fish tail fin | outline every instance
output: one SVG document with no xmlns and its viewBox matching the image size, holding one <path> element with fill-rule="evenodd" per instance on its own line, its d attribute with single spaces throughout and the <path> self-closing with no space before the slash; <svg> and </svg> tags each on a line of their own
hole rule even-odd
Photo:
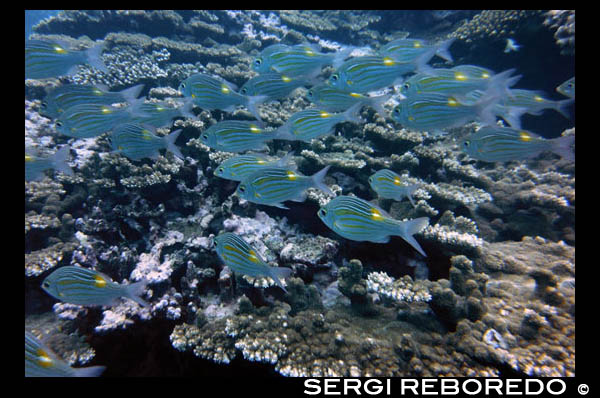
<svg viewBox="0 0 600 398">
<path fill-rule="evenodd" d="M 269 270 L 270 270 L 270 274 L 269 276 L 274 280 L 276 284 L 280 287 L 287 293 L 287 291 L 283 285 L 283 284 L 280 279 L 286 279 L 290 277 L 293 272 L 293 270 L 289 268 L 283 267 L 270 267 Z"/>
<path fill-rule="evenodd" d="M 143 96 L 142 98 L 132 99 L 129 101 L 129 104 L 127 108 L 127 112 L 133 117 L 138 117 L 143 118 L 151 116 L 142 110 L 141 107 L 144 105 L 145 99 Z"/>
<path fill-rule="evenodd" d="M 335 195 L 327 185 L 323 181 L 327 173 L 327 172 L 331 166 L 329 165 L 324 167 L 324 168 L 313 175 L 311 177 L 312 182 L 312 186 L 317 188 L 326 193 L 332 196 L 336 196 Z"/>
<path fill-rule="evenodd" d="M 141 92 L 144 88 L 144 84 L 140 84 L 123 90 L 119 92 L 123 98 L 126 102 L 130 103 L 134 100 L 137 99 Z"/>
<path fill-rule="evenodd" d="M 287 123 L 274 130 L 273 133 L 273 138 L 275 139 L 291 141 L 296 141 L 298 140 L 290 131 L 289 125 Z"/>
<path fill-rule="evenodd" d="M 145 289 L 149 282 L 148 280 L 141 280 L 143 281 L 136 282 L 126 286 L 126 296 L 144 307 L 149 308 L 151 305 L 140 297 L 145 291 Z"/>
<path fill-rule="evenodd" d="M 364 103 L 362 102 L 358 102 L 343 112 L 344 120 L 345 121 L 356 123 L 359 123 L 361 119 L 360 116 L 360 110 L 361 110 Z"/>
<path fill-rule="evenodd" d="M 412 195 L 419 187 L 419 185 L 417 184 L 413 184 L 415 185 L 412 185 L 405 187 L 406 191 L 406 195 L 413 207 L 417 207 L 416 206 L 412 197 Z"/>
<path fill-rule="evenodd" d="M 294 153 L 294 151 L 291 151 L 278 160 L 276 162 L 277 167 L 288 167 L 294 169 L 292 170 L 297 170 L 297 166 L 293 159 Z"/>
<path fill-rule="evenodd" d="M 165 137 L 166 147 L 167 151 L 168 151 L 172 152 L 175 156 L 183 160 L 185 158 L 184 157 L 180 151 L 180 150 L 175 144 L 175 142 L 180 134 L 182 130 L 178 129 L 167 136 Z"/>
<path fill-rule="evenodd" d="M 106 45 L 106 41 L 96 45 L 86 50 L 87 62 L 93 67 L 107 74 L 110 72 L 104 63 L 101 58 L 102 53 Z"/>
<path fill-rule="evenodd" d="M 453 42 L 457 39 L 453 37 L 440 43 L 439 44 L 436 49 L 435 55 L 436 55 L 444 59 L 449 62 L 453 63 L 453 59 L 449 51 L 449 47 L 453 44 Z"/>
<path fill-rule="evenodd" d="M 510 96 L 511 94 L 509 88 L 518 82 L 523 75 L 510 76 L 517 70 L 513 68 L 502 72 L 495 75 L 490 78 L 488 88 L 493 87 L 495 91 L 502 94 L 506 96 Z"/>
<path fill-rule="evenodd" d="M 69 175 L 74 175 L 73 171 L 67 163 L 70 151 L 70 147 L 67 145 L 65 145 L 54 154 L 52 159 L 52 163 L 55 170 L 63 173 Z"/>
<path fill-rule="evenodd" d="M 387 114 L 384 108 L 384 104 L 393 96 L 389 95 L 380 95 L 382 96 L 370 97 L 369 104 L 369 105 L 375 109 L 378 114 L 384 118 L 386 118 Z"/>
<path fill-rule="evenodd" d="M 196 115 L 191 111 L 194 107 L 194 103 L 192 99 L 193 98 L 187 97 L 189 98 L 184 98 L 184 104 L 179 110 L 181 116 L 187 118 L 195 119 Z"/>
<path fill-rule="evenodd" d="M 521 129 L 521 123 L 520 119 L 523 114 L 527 112 L 527 108 L 519 107 L 506 107 L 507 111 L 500 116 L 513 128 L 517 129 Z"/>
<path fill-rule="evenodd" d="M 73 376 L 76 377 L 97 377 L 101 375 L 105 370 L 107 366 L 92 366 L 88 367 L 78 368 L 73 368 L 74 373 Z"/>
<path fill-rule="evenodd" d="M 419 244 L 412 235 L 419 232 L 429 224 L 429 217 L 422 217 L 402 222 L 398 221 L 398 228 L 395 234 L 401 237 L 423 256 L 427 257 L 427 256 Z"/>
<path fill-rule="evenodd" d="M 258 108 L 258 106 L 264 102 L 268 99 L 268 96 L 264 95 L 260 95 L 256 96 L 252 96 L 248 97 L 248 101 L 246 106 L 249 112 L 258 120 L 262 122 Z"/>
<path fill-rule="evenodd" d="M 432 66 L 426 65 L 436 53 L 437 47 L 432 47 L 419 56 L 415 60 L 415 68 L 416 72 L 425 74 L 430 75 L 434 74 Z"/>
<path fill-rule="evenodd" d="M 553 140 L 552 151 L 567 160 L 571 161 L 575 161 L 575 155 L 574 151 L 572 147 L 575 142 L 575 136 L 571 135 L 572 136 L 567 136 L 559 137 Z"/>
<path fill-rule="evenodd" d="M 567 108 L 571 106 L 575 101 L 574 97 L 569 99 L 561 100 L 555 102 L 555 107 L 553 108 L 566 118 L 569 119 L 571 118 L 569 110 Z"/>
<path fill-rule="evenodd" d="M 357 47 L 355 46 L 346 46 L 348 47 L 344 47 L 334 54 L 333 61 L 332 59 L 332 64 L 333 68 L 337 70 L 350 55 Z"/>
<path fill-rule="evenodd" d="M 505 97 L 502 92 L 500 87 L 496 85 L 490 85 L 490 87 L 485 91 L 483 95 L 474 105 L 481 122 L 487 125 L 494 125 L 496 122 L 496 114 L 494 111 L 494 107 Z"/>
</svg>

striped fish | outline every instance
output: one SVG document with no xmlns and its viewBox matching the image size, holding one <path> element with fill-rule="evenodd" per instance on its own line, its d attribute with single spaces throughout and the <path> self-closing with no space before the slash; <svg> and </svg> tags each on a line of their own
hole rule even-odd
<svg viewBox="0 0 600 398">
<path fill-rule="evenodd" d="M 278 207 L 284 209 L 288 209 L 282 203 L 289 200 L 297 202 L 303 202 L 306 198 L 306 189 L 313 187 L 317 188 L 330 195 L 335 195 L 323 181 L 330 166 L 323 167 L 323 169 L 311 176 L 305 176 L 298 172 L 289 168 L 273 167 L 263 168 L 251 174 L 239 183 L 236 193 L 242 198 L 254 203 Z"/>
<path fill-rule="evenodd" d="M 228 120 L 217 123 L 211 126 L 201 134 L 200 138 L 203 143 L 211 148 L 221 151 L 230 152 L 240 152 L 255 149 L 269 149 L 265 142 L 274 139 L 274 131 L 266 131 L 255 123 L 251 121 Z"/>
<path fill-rule="evenodd" d="M 191 112 L 194 105 L 192 101 L 186 101 L 182 107 L 176 108 L 171 107 L 164 102 L 150 102 L 142 104 L 139 108 L 140 111 L 148 116 L 132 117 L 132 122 L 140 124 L 152 126 L 156 128 L 159 128 L 171 125 L 173 119 L 180 117 L 190 118 L 194 119 L 195 115 Z"/>
<path fill-rule="evenodd" d="M 106 87 L 87 85 L 68 84 L 58 87 L 48 94 L 41 103 L 40 113 L 45 116 L 52 118 L 56 118 L 67 109 L 80 104 L 92 103 L 109 105 L 117 103 L 131 102 L 137 98 L 145 85 L 140 84 L 118 92 L 109 92 Z"/>
<path fill-rule="evenodd" d="M 219 257 L 233 272 L 255 277 L 269 277 L 273 279 L 277 285 L 287 292 L 280 279 L 286 279 L 292 274 L 292 270 L 284 267 L 275 267 L 269 266 L 253 248 L 240 237 L 232 233 L 226 232 L 214 237 L 214 244 Z"/>
<path fill-rule="evenodd" d="M 541 115 L 545 109 L 552 109 L 558 112 L 566 118 L 570 118 L 570 116 L 567 108 L 576 101 L 573 98 L 555 101 L 544 98 L 544 93 L 539 91 L 519 89 L 514 89 L 509 91 L 509 94 L 503 102 L 504 105 L 514 107 L 525 108 L 527 113 L 534 115 Z"/>
<path fill-rule="evenodd" d="M 318 108 L 323 109 L 329 112 L 338 112 L 345 111 L 355 104 L 359 103 L 373 107 L 382 117 L 388 117 L 382 105 L 391 98 L 391 95 L 383 95 L 374 97 L 370 97 L 363 94 L 339 90 L 326 84 L 312 87 L 308 91 L 306 97 L 312 102 L 317 105 Z"/>
<path fill-rule="evenodd" d="M 144 292 L 147 282 L 145 280 L 127 285 L 115 283 L 107 276 L 97 271 L 77 266 L 64 266 L 57 269 L 44 279 L 41 286 L 44 291 L 60 301 L 79 305 L 89 306 L 93 305 L 108 306 L 114 305 L 119 297 L 126 297 L 136 302 L 145 307 L 149 307 L 149 304 L 140 297 Z"/>
<path fill-rule="evenodd" d="M 380 198 L 391 199 L 399 201 L 408 196 L 408 198 L 413 207 L 415 206 L 412 196 L 411 196 L 418 187 L 418 185 L 402 185 L 401 177 L 394 172 L 388 169 L 383 169 L 370 176 L 368 180 L 371 187 L 377 193 Z"/>
<path fill-rule="evenodd" d="M 257 95 L 267 96 L 270 100 L 284 98 L 297 88 L 310 84 L 307 80 L 300 78 L 292 78 L 276 72 L 269 72 L 250 79 L 240 88 L 239 92 L 244 95 L 251 96 L 259 96 Z"/>
<path fill-rule="evenodd" d="M 351 122 L 358 123 L 360 119 L 359 112 L 363 104 L 359 102 L 343 113 L 330 113 L 321 109 L 311 108 L 295 113 L 280 127 L 275 132 L 275 139 L 310 142 L 312 140 L 332 133 L 336 125 L 343 122 Z"/>
<path fill-rule="evenodd" d="M 251 174 L 262 168 L 269 167 L 287 167 L 296 171 L 296 166 L 292 160 L 293 152 L 290 152 L 280 159 L 276 160 L 269 160 L 266 155 L 252 153 L 235 156 L 224 161 L 216 168 L 214 175 L 226 179 L 236 181 L 241 181 Z"/>
<path fill-rule="evenodd" d="M 108 70 L 101 60 L 101 55 L 105 43 L 101 43 L 86 50 L 80 51 L 69 50 L 67 45 L 54 41 L 32 40 L 26 40 L 25 45 L 25 79 L 42 79 L 75 74 L 78 69 L 78 65 L 87 64 L 107 74 Z"/>
<path fill-rule="evenodd" d="M 451 38 L 445 41 L 435 44 L 428 44 L 426 41 L 418 39 L 400 39 L 394 40 L 382 46 L 378 51 L 379 56 L 389 57 L 399 62 L 414 62 L 416 59 L 424 54 L 428 54 L 429 58 L 430 58 L 436 55 L 450 62 L 453 62 L 452 57 L 448 50 L 456 38 Z"/>
<path fill-rule="evenodd" d="M 575 77 L 572 77 L 558 86 L 556 87 L 556 91 L 561 94 L 570 98 L 575 98 Z"/>
<path fill-rule="evenodd" d="M 336 53 L 320 53 L 315 46 L 308 44 L 300 44 L 291 46 L 280 44 L 274 44 L 264 49 L 252 63 L 252 69 L 261 74 L 271 72 L 275 72 L 283 74 L 289 77 L 310 76 L 314 76 L 320 73 L 322 67 L 326 65 L 334 65 L 334 69 L 341 64 L 345 58 L 347 58 L 354 49 L 354 47 L 347 47 Z"/>
<path fill-rule="evenodd" d="M 510 76 L 514 71 L 514 69 L 508 70 L 498 74 L 492 72 L 470 73 L 457 68 L 448 69 L 432 69 L 431 73 L 427 74 L 421 73 L 412 76 L 403 83 L 400 90 L 402 94 L 408 97 L 417 94 L 429 92 L 440 93 L 452 95 L 465 95 L 474 90 L 487 90 L 493 85 L 497 91 L 506 90 L 517 82 L 521 76 Z M 483 75 L 488 77 L 474 77 Z"/>
<path fill-rule="evenodd" d="M 70 175 L 74 174 L 67 162 L 70 150 L 69 146 L 64 146 L 55 153 L 55 154 L 47 158 L 43 158 L 27 153 L 25 155 L 25 180 L 28 181 L 37 180 L 43 178 L 45 170 L 52 169 Z"/>
<path fill-rule="evenodd" d="M 400 63 L 388 57 L 370 56 L 352 58 L 342 64 L 329 78 L 327 82 L 330 86 L 346 92 L 364 93 L 402 83 L 402 75 L 412 72 L 418 67 L 413 63 Z"/>
<path fill-rule="evenodd" d="M 261 121 L 257 106 L 266 100 L 267 96 L 247 96 L 237 93 L 234 85 L 221 78 L 216 78 L 202 73 L 198 73 L 187 78 L 180 84 L 178 90 L 182 93 L 184 97 L 191 97 L 195 105 L 207 110 L 214 110 L 216 109 L 228 112 L 233 112 L 237 106 L 244 106 L 259 120 Z"/>
<path fill-rule="evenodd" d="M 513 160 L 520 160 L 532 158 L 537 156 L 542 152 L 547 151 L 551 151 L 568 160 L 574 161 L 575 157 L 572 147 L 574 143 L 574 136 L 566 136 L 553 139 L 545 139 L 534 133 L 524 130 L 520 130 L 511 128 L 494 126 L 487 126 L 480 129 L 468 137 L 462 139 L 459 145 L 461 149 L 471 157 L 478 160 L 489 162 L 503 162 Z"/>
<path fill-rule="evenodd" d="M 95 137 L 111 130 L 118 125 L 130 121 L 133 117 L 145 115 L 138 110 L 142 102 L 143 98 L 134 101 L 136 104 L 121 108 L 118 108 L 102 104 L 81 104 L 69 108 L 56 119 L 56 129 L 61 133 L 68 136 L 76 138 L 86 138 Z"/>
<path fill-rule="evenodd" d="M 471 121 L 478 120 L 487 124 L 495 124 L 493 108 L 502 98 L 497 95 L 485 95 L 477 102 L 459 100 L 454 96 L 441 93 L 423 93 L 413 95 L 401 101 L 394 109 L 392 113 L 392 118 L 407 128 L 419 131 L 439 132 L 443 129 L 461 126 Z"/>
<path fill-rule="evenodd" d="M 357 241 L 368 241 L 378 243 L 388 243 L 391 236 L 400 236 L 422 255 L 427 256 L 419 244 L 412 235 L 419 232 L 428 225 L 429 219 L 424 217 L 402 222 L 392 218 L 382 209 L 360 198 L 349 196 L 338 196 L 320 209 L 317 214 L 322 221 L 331 229 L 339 235 L 347 239 Z"/>
<path fill-rule="evenodd" d="M 139 160 L 146 157 L 154 159 L 158 158 L 160 149 L 165 149 L 173 153 L 174 155 L 183 160 L 184 158 L 179 149 L 175 144 L 175 142 L 182 130 L 177 130 L 164 137 L 157 136 L 154 128 L 150 126 L 146 126 L 135 123 L 124 123 L 115 128 L 112 133 L 110 138 L 114 152 L 120 153 L 132 160 Z"/>
<path fill-rule="evenodd" d="M 25 331 L 25 377 L 95 377 L 100 376 L 106 367 L 104 366 L 95 366 L 79 368 L 73 368 L 55 354 L 49 349 L 37 338 L 30 332 Z"/>
</svg>

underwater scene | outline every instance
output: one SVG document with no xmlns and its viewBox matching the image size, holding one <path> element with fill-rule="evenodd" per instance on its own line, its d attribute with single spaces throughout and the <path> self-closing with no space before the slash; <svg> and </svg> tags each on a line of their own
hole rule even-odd
<svg viewBox="0 0 600 398">
<path fill-rule="evenodd" d="M 61 11 L 25 11 L 25 376 L 157 376 L 508 377 L 575 376 L 575 10 L 501 10 L 319 11 L 159 10 Z"/>
</svg>

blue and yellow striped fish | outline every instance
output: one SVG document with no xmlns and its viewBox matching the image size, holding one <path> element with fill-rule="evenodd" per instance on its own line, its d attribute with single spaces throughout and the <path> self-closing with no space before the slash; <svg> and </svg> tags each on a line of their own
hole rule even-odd
<svg viewBox="0 0 600 398">
<path fill-rule="evenodd" d="M 214 244 L 219 257 L 233 272 L 255 277 L 269 277 L 273 279 L 277 285 L 287 292 L 280 279 L 286 279 L 292 274 L 292 270 L 284 267 L 275 267 L 269 266 L 253 248 L 240 237 L 232 233 L 226 232 L 214 237 Z"/>
<path fill-rule="evenodd" d="M 300 78 L 292 78 L 276 72 L 268 72 L 250 79 L 241 87 L 239 91 L 242 95 L 253 96 L 267 96 L 270 100 L 284 98 L 297 88 L 310 84 L 307 80 Z"/>
<path fill-rule="evenodd" d="M 320 73 L 322 67 L 326 65 L 334 65 L 334 69 L 341 64 L 345 58 L 347 58 L 354 48 L 352 47 L 347 47 L 335 53 L 320 53 L 316 47 L 310 44 L 301 44 L 290 46 L 282 44 L 274 44 L 264 49 L 252 63 L 252 69 L 261 74 L 269 72 L 275 72 L 280 73 L 289 77 L 310 76 L 314 76 Z"/>
<path fill-rule="evenodd" d="M 207 110 L 214 110 L 216 109 L 228 112 L 233 112 L 237 106 L 244 106 L 259 120 L 261 120 L 257 106 L 266 100 L 267 96 L 245 96 L 235 91 L 235 86 L 223 79 L 210 76 L 202 73 L 198 73 L 187 78 L 180 84 L 178 90 L 186 97 L 191 97 L 195 105 Z"/>
<path fill-rule="evenodd" d="M 159 128 L 171 125 L 173 119 L 180 117 L 195 119 L 195 115 L 191 111 L 194 105 L 192 101 L 188 99 L 182 107 L 175 108 L 171 107 L 164 102 L 150 102 L 142 104 L 138 110 L 148 116 L 141 116 L 132 118 L 132 122 L 155 127 L 155 128 Z"/>
<path fill-rule="evenodd" d="M 79 65 L 88 64 L 97 69 L 108 74 L 108 70 L 101 60 L 101 54 L 104 47 L 104 42 L 82 51 L 69 50 L 67 45 L 56 41 L 30 40 L 26 40 L 25 45 L 25 79 L 42 79 L 75 74 Z"/>
<path fill-rule="evenodd" d="M 551 151 L 568 160 L 574 161 L 575 157 L 572 147 L 574 143 L 574 136 L 566 136 L 553 139 L 545 139 L 536 134 L 529 131 L 497 126 L 485 126 L 469 136 L 462 139 L 459 145 L 461 149 L 471 157 L 478 160 L 489 162 L 503 162 L 513 160 L 522 160 L 532 158 L 537 156 L 542 152 L 547 151 Z"/>
<path fill-rule="evenodd" d="M 509 76 L 514 72 L 514 68 L 495 75 L 490 69 L 484 72 L 482 68 L 476 72 L 457 67 L 450 69 L 432 69 L 429 74 L 420 73 L 410 77 L 401 86 L 401 93 L 408 97 L 417 94 L 430 92 L 447 94 L 452 95 L 465 95 L 474 90 L 488 90 L 491 86 L 495 86 L 497 91 L 507 90 L 519 80 L 521 76 Z"/>
<path fill-rule="evenodd" d="M 144 98 L 135 100 L 135 105 L 119 108 L 108 105 L 100 104 L 91 104 L 87 103 L 74 106 L 69 108 L 56 119 L 56 129 L 62 134 L 76 138 L 89 138 L 98 136 L 113 129 L 120 124 L 130 121 L 133 117 L 146 116 L 138 110 Z"/>
<path fill-rule="evenodd" d="M 391 236 L 400 236 L 422 255 L 426 256 L 418 242 L 414 239 L 413 234 L 417 233 L 427 226 L 429 221 L 427 217 L 418 218 L 404 222 L 393 219 L 382 209 L 360 198 L 349 196 L 338 196 L 332 200 L 318 211 L 318 217 L 332 230 L 344 238 L 356 241 L 368 241 L 378 243 L 388 243 Z"/>
<path fill-rule="evenodd" d="M 434 44 L 430 44 L 423 40 L 417 39 L 409 39 L 405 38 L 392 41 L 379 48 L 378 53 L 380 56 L 389 57 L 399 62 L 413 62 L 418 58 L 424 54 L 430 57 L 424 62 L 428 62 L 430 58 L 436 55 L 452 63 L 453 61 L 452 57 L 448 50 L 456 38 L 451 38 L 442 42 Z"/>
<path fill-rule="evenodd" d="M 70 150 L 69 146 L 64 146 L 53 155 L 46 158 L 42 158 L 29 153 L 25 153 L 25 180 L 28 181 L 37 180 L 43 178 L 45 170 L 52 169 L 70 175 L 74 174 L 67 162 Z"/>
<path fill-rule="evenodd" d="M 236 181 L 241 181 L 251 174 L 262 168 L 269 167 L 287 167 L 294 170 L 297 168 L 292 159 L 293 152 L 290 152 L 280 159 L 276 160 L 271 160 L 265 155 L 252 153 L 235 156 L 224 161 L 216 168 L 214 175 L 226 179 Z"/>
<path fill-rule="evenodd" d="M 140 297 L 144 292 L 147 282 L 145 280 L 127 285 L 115 283 L 107 276 L 97 271 L 77 266 L 64 266 L 57 269 L 44 279 L 41 286 L 44 291 L 53 297 L 61 301 L 73 304 L 88 306 L 98 305 L 103 306 L 110 306 L 115 304 L 118 298 L 125 297 L 130 299 L 145 307 L 149 307 L 149 304 Z"/>
<path fill-rule="evenodd" d="M 87 85 L 68 84 L 58 87 L 48 94 L 41 103 L 40 113 L 45 116 L 52 118 L 56 118 L 67 109 L 80 104 L 92 103 L 109 105 L 117 103 L 132 102 L 138 97 L 144 86 L 143 83 L 118 92 L 109 92 L 106 87 Z"/>
<path fill-rule="evenodd" d="M 294 114 L 280 127 L 275 132 L 275 139 L 310 142 L 312 140 L 332 133 L 336 125 L 343 122 L 351 122 L 358 123 L 360 119 L 359 112 L 363 104 L 359 102 L 343 113 L 330 113 L 324 110 L 315 108 L 309 108 Z"/>
<path fill-rule="evenodd" d="M 382 117 L 388 117 L 382 105 L 391 98 L 391 95 L 384 95 L 373 97 L 358 93 L 350 92 L 339 90 L 326 84 L 322 84 L 310 88 L 307 93 L 307 98 L 312 102 L 316 104 L 318 108 L 323 109 L 329 112 L 338 112 L 345 111 L 357 103 L 373 107 Z"/>
<path fill-rule="evenodd" d="M 576 101 L 573 98 L 555 101 L 544 98 L 545 94 L 539 91 L 519 89 L 512 89 L 502 103 L 506 106 L 522 108 L 526 109 L 526 113 L 534 115 L 541 115 L 545 109 L 552 109 L 558 112 L 566 118 L 570 118 L 570 116 L 567 108 Z"/>
<path fill-rule="evenodd" d="M 200 138 L 203 143 L 211 148 L 221 151 L 230 152 L 239 152 L 256 149 L 269 149 L 265 142 L 274 139 L 274 131 L 266 131 L 255 123 L 251 121 L 231 120 L 226 120 L 218 123 L 211 126 L 206 130 L 202 132 Z"/>
<path fill-rule="evenodd" d="M 311 187 L 317 188 L 330 195 L 335 195 L 323 181 L 330 166 L 323 167 L 323 169 L 311 176 L 305 176 L 295 170 L 288 168 L 274 167 L 262 168 L 251 174 L 243 180 L 238 186 L 236 193 L 242 198 L 254 203 L 278 207 L 284 209 L 288 209 L 282 203 L 289 200 L 297 202 L 303 202 L 306 198 L 306 190 Z"/>
<path fill-rule="evenodd" d="M 408 198 L 413 207 L 415 206 L 413 199 L 411 195 L 418 188 L 418 184 L 410 185 L 403 185 L 400 176 L 394 172 L 388 169 L 384 169 L 376 172 L 376 173 L 369 177 L 368 181 L 372 189 L 377 192 L 378 196 L 385 199 L 393 199 L 399 201 L 408 196 Z"/>
<path fill-rule="evenodd" d="M 477 102 L 459 100 L 456 96 L 440 93 L 423 93 L 410 96 L 399 102 L 392 112 L 392 118 L 407 128 L 419 131 L 439 132 L 443 129 L 460 126 L 472 121 L 477 120 L 487 124 L 495 124 L 494 107 L 500 101 L 501 97 L 497 95 L 485 95 Z"/>
<path fill-rule="evenodd" d="M 339 90 L 356 93 L 365 93 L 394 85 L 399 84 L 403 81 L 402 75 L 412 72 L 418 67 L 413 63 L 400 63 L 389 57 L 369 56 L 351 58 L 342 64 L 327 80 L 327 84 Z"/>
<path fill-rule="evenodd" d="M 49 349 L 37 338 L 30 332 L 25 331 L 25 377 L 96 377 L 101 375 L 106 368 L 105 366 L 95 366 L 79 368 L 73 368 L 55 354 Z"/>
<path fill-rule="evenodd" d="M 124 123 L 115 128 L 112 133 L 110 138 L 114 152 L 122 154 L 132 160 L 139 160 L 146 157 L 154 159 L 158 158 L 160 149 L 165 149 L 173 153 L 174 155 L 183 160 L 184 158 L 179 149 L 175 144 L 175 142 L 182 130 L 177 130 L 166 136 L 161 137 L 157 136 L 154 128 L 150 126 L 146 126 L 135 123 Z"/>
</svg>

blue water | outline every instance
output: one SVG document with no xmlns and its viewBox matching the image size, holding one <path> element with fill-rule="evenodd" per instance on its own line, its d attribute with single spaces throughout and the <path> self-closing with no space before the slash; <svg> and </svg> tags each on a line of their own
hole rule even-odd
<svg viewBox="0 0 600 398">
<path fill-rule="evenodd" d="M 25 39 L 26 41 L 32 32 L 32 27 L 42 20 L 49 17 L 57 15 L 61 10 L 25 10 Z"/>
</svg>

